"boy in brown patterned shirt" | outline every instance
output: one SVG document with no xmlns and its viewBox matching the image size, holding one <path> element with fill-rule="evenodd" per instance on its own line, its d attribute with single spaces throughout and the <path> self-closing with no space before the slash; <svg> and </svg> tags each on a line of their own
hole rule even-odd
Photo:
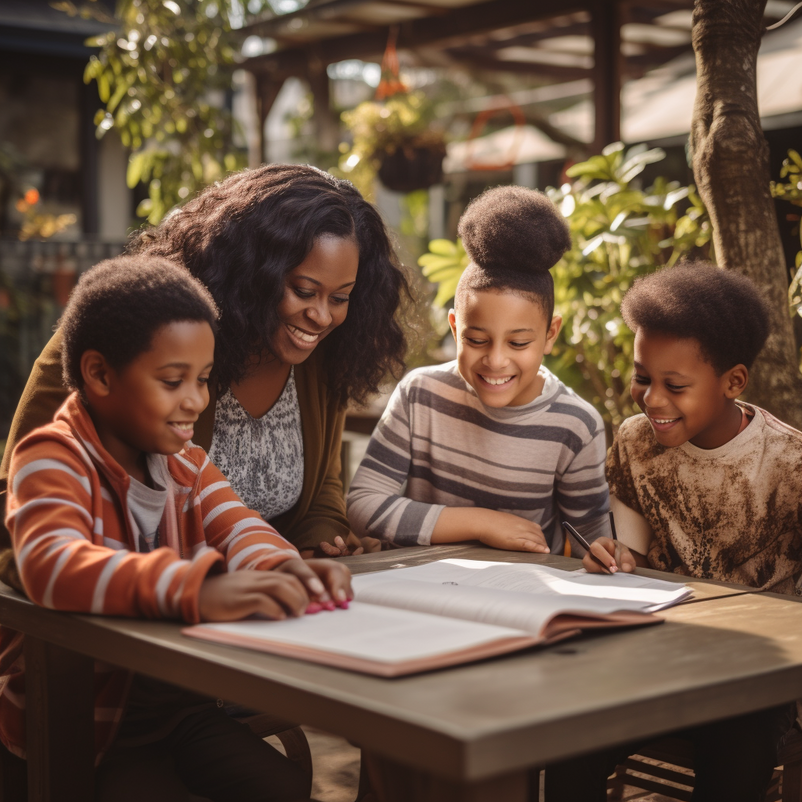
<svg viewBox="0 0 802 802">
<path fill-rule="evenodd" d="M 701 262 L 656 272 L 636 282 L 622 302 L 622 316 L 636 335 L 631 393 L 643 413 L 627 420 L 621 427 L 608 454 L 607 475 L 620 541 L 598 538 L 591 551 L 611 571 L 648 567 L 684 575 L 739 583 L 763 590 L 802 595 L 802 434 L 756 406 L 737 401 L 748 384 L 748 372 L 769 334 L 768 313 L 757 287 L 745 277 Z M 754 802 L 764 798 L 775 762 L 777 745 L 794 720 L 794 706 L 783 706 L 686 730 L 679 734 L 693 742 L 697 782 L 692 799 L 701 802 Z M 632 744 L 551 767 L 547 774 L 547 802 L 591 802 L 606 799 L 605 778 L 638 745 Z M 588 572 L 601 572 L 600 564 L 587 554 L 583 563 Z"/>
</svg>

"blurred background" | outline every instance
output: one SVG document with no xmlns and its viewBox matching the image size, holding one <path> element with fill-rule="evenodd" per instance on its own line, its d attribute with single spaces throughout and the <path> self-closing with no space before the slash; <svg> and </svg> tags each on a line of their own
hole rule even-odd
<svg viewBox="0 0 802 802">
<path fill-rule="evenodd" d="M 80 271 L 121 251 L 131 231 L 156 222 L 203 187 L 233 170 L 268 162 L 305 162 L 348 178 L 378 205 L 414 278 L 418 304 L 411 367 L 453 357 L 445 316 L 466 258 L 456 237 L 457 220 L 468 202 L 488 186 L 513 183 L 548 191 L 569 222 L 576 245 L 554 272 L 564 332 L 548 366 L 602 412 L 610 433 L 632 410 L 628 392 L 631 337 L 617 314 L 620 297 L 636 276 L 690 255 L 714 258 L 708 214 L 695 188 L 687 147 L 697 84 L 691 0 L 215 0 L 0 0 L 0 449 L 31 365 L 50 335 Z M 789 315 L 797 311 L 802 179 L 802 17 L 795 2 L 767 0 L 758 61 L 759 118 L 769 146 L 772 188 L 788 273 Z M 382 407 L 381 397 L 368 410 L 353 410 L 348 428 L 369 434 Z"/>
</svg>

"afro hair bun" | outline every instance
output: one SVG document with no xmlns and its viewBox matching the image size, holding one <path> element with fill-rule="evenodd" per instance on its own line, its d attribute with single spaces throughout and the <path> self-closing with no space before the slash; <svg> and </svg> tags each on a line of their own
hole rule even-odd
<svg viewBox="0 0 802 802">
<path fill-rule="evenodd" d="M 468 205 L 460 220 L 458 233 L 472 262 L 488 273 L 498 270 L 528 273 L 549 271 L 572 245 L 568 225 L 555 205 L 542 192 L 518 186 L 503 186 L 487 190 Z"/>
</svg>

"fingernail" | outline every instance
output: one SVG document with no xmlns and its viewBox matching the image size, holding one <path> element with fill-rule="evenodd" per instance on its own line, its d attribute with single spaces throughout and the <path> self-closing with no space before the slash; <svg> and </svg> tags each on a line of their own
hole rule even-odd
<svg viewBox="0 0 802 802">
<path fill-rule="evenodd" d="M 610 569 L 610 573 L 616 573 L 618 570 L 617 566 L 610 566 L 609 571 Z"/>
<path fill-rule="evenodd" d="M 337 602 L 337 606 L 342 609 L 348 609 L 350 604 L 348 600 L 344 600 L 340 601 Z"/>
<path fill-rule="evenodd" d="M 309 588 L 315 595 L 321 596 L 325 594 L 325 587 L 321 581 L 316 577 L 312 577 L 306 582 Z"/>
<path fill-rule="evenodd" d="M 339 589 L 334 592 L 335 599 L 340 602 L 347 600 L 347 595 L 344 589 Z"/>
<path fill-rule="evenodd" d="M 305 611 L 306 614 L 314 614 L 318 613 L 323 609 L 322 605 L 316 602 L 311 602 L 307 607 Z"/>
</svg>

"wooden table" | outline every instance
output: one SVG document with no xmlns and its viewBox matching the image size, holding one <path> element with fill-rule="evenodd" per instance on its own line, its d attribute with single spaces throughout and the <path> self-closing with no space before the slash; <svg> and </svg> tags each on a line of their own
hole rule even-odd
<svg viewBox="0 0 802 802">
<path fill-rule="evenodd" d="M 179 624 L 76 615 L 41 610 L 7 589 L 0 591 L 0 621 L 26 633 L 31 800 L 90 800 L 91 796 L 91 658 L 104 660 L 213 696 L 220 696 L 341 735 L 386 759 L 382 766 L 389 777 L 395 769 L 407 800 L 524 802 L 528 767 L 613 744 L 778 704 L 798 697 L 802 688 L 802 605 L 792 599 L 716 583 L 692 581 L 696 600 L 664 612 L 666 625 L 579 639 L 562 645 L 417 676 L 388 680 L 182 637 Z M 346 559 L 354 572 L 414 564 L 445 557 L 522 560 L 573 568 L 579 564 L 564 557 L 523 555 L 467 545 L 403 550 Z"/>
</svg>

